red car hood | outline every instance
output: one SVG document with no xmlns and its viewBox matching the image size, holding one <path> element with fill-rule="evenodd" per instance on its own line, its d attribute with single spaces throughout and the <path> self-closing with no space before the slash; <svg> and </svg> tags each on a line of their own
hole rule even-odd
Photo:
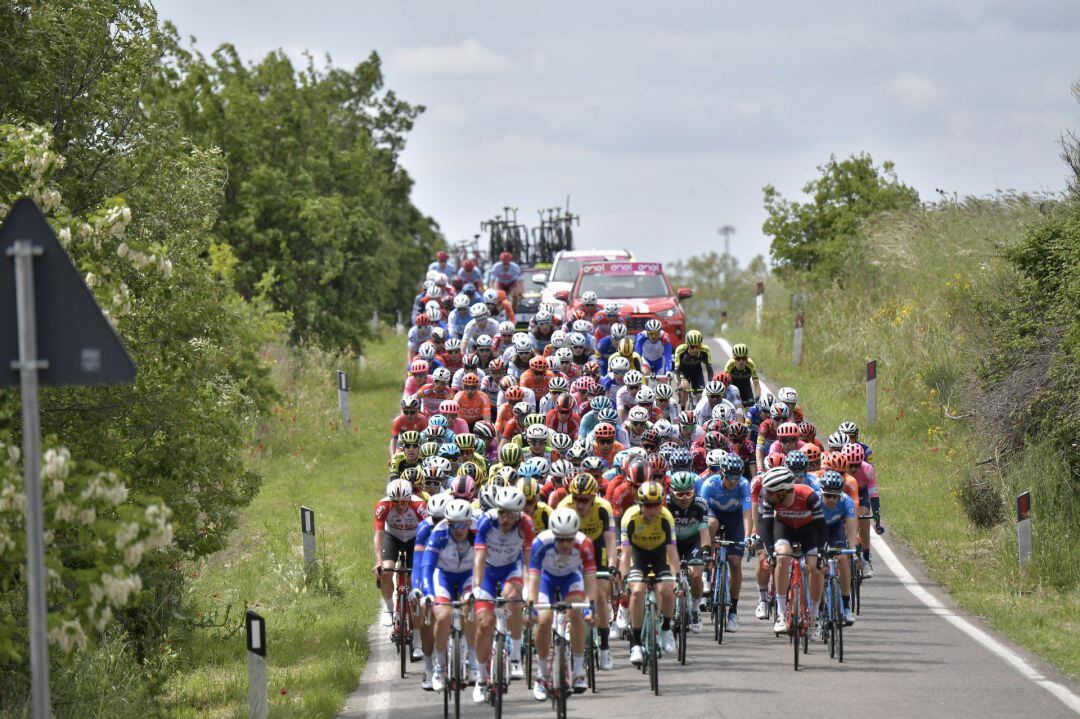
<svg viewBox="0 0 1080 719">
<path fill-rule="evenodd" d="M 646 314 L 655 313 L 670 309 L 677 304 L 675 297 L 666 297 L 639 298 L 623 299 L 600 299 L 599 302 L 600 307 L 609 302 L 613 302 L 619 305 L 620 309 L 627 314 Z"/>
</svg>

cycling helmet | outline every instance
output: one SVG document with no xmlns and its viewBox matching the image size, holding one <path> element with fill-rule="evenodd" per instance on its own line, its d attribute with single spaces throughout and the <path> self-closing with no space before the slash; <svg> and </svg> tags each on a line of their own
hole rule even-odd
<svg viewBox="0 0 1080 719">
<path fill-rule="evenodd" d="M 665 419 L 661 419 L 654 423 L 653 427 L 657 432 L 661 439 L 672 437 L 677 435 L 678 430 L 671 422 Z"/>
<path fill-rule="evenodd" d="M 615 427 L 610 422 L 600 422 L 595 428 L 593 432 L 595 438 L 599 440 L 602 439 L 614 439 L 616 435 Z"/>
<path fill-rule="evenodd" d="M 691 492 L 695 491 L 697 476 L 691 472 L 685 471 L 679 471 L 671 475 L 670 487 L 670 491 L 674 493 Z"/>
<path fill-rule="evenodd" d="M 543 474 L 535 464 L 525 463 L 516 469 L 516 476 L 516 477 L 524 480 L 533 479 L 542 480 Z M 514 469 L 510 467 L 506 467 L 502 469 L 509 469 L 511 474 L 515 473 Z"/>
<path fill-rule="evenodd" d="M 498 457 L 500 462 L 507 465 L 516 466 L 522 462 L 522 453 L 521 449 L 517 444 L 511 443 L 506 443 L 499 450 Z"/>
<path fill-rule="evenodd" d="M 760 408 L 766 411 L 770 411 L 775 401 L 773 395 L 767 392 L 760 396 L 757 403 Z"/>
<path fill-rule="evenodd" d="M 629 359 L 621 355 L 616 355 L 611 358 L 608 368 L 611 373 L 622 372 L 629 374 L 630 364 Z"/>
<path fill-rule="evenodd" d="M 540 309 L 533 318 L 533 322 L 537 325 L 549 325 L 553 322 L 553 317 L 550 311 L 546 309 Z"/>
<path fill-rule="evenodd" d="M 512 406 L 512 410 L 515 416 L 522 422 L 530 412 L 533 407 L 528 403 L 523 401 L 519 401 Z"/>
<path fill-rule="evenodd" d="M 537 498 L 538 498 L 541 486 L 539 480 L 532 478 L 534 479 L 522 480 L 519 487 L 523 494 L 527 502 L 530 502 Z"/>
<path fill-rule="evenodd" d="M 449 415 L 451 416 L 456 415 L 459 411 L 459 404 L 454 400 L 449 400 L 449 399 L 441 402 L 439 406 L 439 412 L 444 415 Z"/>
<path fill-rule="evenodd" d="M 728 454 L 724 449 L 716 448 L 706 452 L 705 461 L 708 468 L 716 470 L 722 469 L 724 459 Z"/>
<path fill-rule="evenodd" d="M 478 303 L 471 306 L 470 311 L 470 316 L 475 320 L 482 320 L 487 318 L 490 314 L 487 305 L 483 303 Z"/>
<path fill-rule="evenodd" d="M 386 490 L 386 498 L 393 502 L 410 500 L 413 495 L 413 489 L 411 483 L 404 479 L 394 479 L 388 483 Z"/>
<path fill-rule="evenodd" d="M 765 491 L 782 491 L 786 490 L 790 491 L 794 487 L 795 477 L 791 470 L 786 467 L 773 467 L 764 473 L 762 480 L 762 489 Z"/>
<path fill-rule="evenodd" d="M 644 330 L 648 333 L 658 333 L 662 331 L 662 326 L 661 322 L 657 319 L 649 319 L 645 324 Z"/>
<path fill-rule="evenodd" d="M 529 369 L 535 372 L 543 373 L 547 368 L 546 359 L 542 356 L 537 355 L 532 357 L 529 361 Z"/>
<path fill-rule="evenodd" d="M 595 456 L 588 456 L 581 462 L 581 469 L 588 472 L 592 472 L 601 471 L 607 468 L 607 462 L 602 458 Z"/>
<path fill-rule="evenodd" d="M 474 339 L 473 345 L 475 350 L 485 349 L 489 349 L 493 347 L 494 340 L 489 334 L 482 334 Z"/>
<path fill-rule="evenodd" d="M 652 389 L 648 387 L 643 387 L 635 394 L 635 400 L 638 405 L 652 405 L 655 400 L 655 395 Z"/>
<path fill-rule="evenodd" d="M 627 416 L 629 422 L 634 423 L 643 423 L 647 421 L 649 416 L 649 412 L 645 407 L 639 406 L 634 406 L 628 411 Z"/>
<path fill-rule="evenodd" d="M 593 326 L 592 323 L 585 319 L 578 319 L 573 322 L 570 329 L 574 332 L 582 334 L 583 336 L 591 334 L 593 330 Z"/>
<path fill-rule="evenodd" d="M 790 387 L 781 387 L 777 393 L 777 398 L 779 401 L 792 406 L 796 404 L 798 398 L 796 390 Z"/>
<path fill-rule="evenodd" d="M 858 427 L 853 421 L 843 421 L 838 427 L 837 431 L 851 438 L 858 439 L 859 429 Z"/>
<path fill-rule="evenodd" d="M 546 357 L 545 364 L 546 368 L 551 370 L 556 373 L 559 369 L 560 360 L 553 354 Z"/>
<path fill-rule="evenodd" d="M 453 497 L 446 493 L 441 492 L 431 496 L 427 503 L 427 509 L 430 516 L 437 520 L 444 517 L 446 507 Z"/>
<path fill-rule="evenodd" d="M 499 303 L 499 296 L 497 291 L 493 288 L 489 288 L 484 291 L 482 296 L 484 303 L 497 304 Z"/>
<path fill-rule="evenodd" d="M 798 425 L 792 422 L 784 422 L 777 427 L 776 432 L 777 436 L 782 439 L 799 439 L 800 433 Z"/>
<path fill-rule="evenodd" d="M 663 501 L 664 493 L 663 485 L 658 482 L 647 481 L 638 488 L 636 494 L 636 499 L 639 504 L 657 504 Z"/>
<path fill-rule="evenodd" d="M 655 395 L 657 400 L 670 400 L 673 396 L 673 390 L 671 386 L 667 384 L 658 384 L 655 389 Z"/>
<path fill-rule="evenodd" d="M 440 454 L 438 454 L 427 459 L 429 467 L 438 467 L 441 471 L 443 476 L 449 476 L 453 470 L 453 464 L 451 460 Z M 440 445 L 440 452 L 443 447 L 452 447 L 454 451 L 458 451 L 456 445 L 451 444 L 447 445 Z"/>
<path fill-rule="evenodd" d="M 429 368 L 429 363 L 423 359 L 416 359 L 409 365 L 409 372 L 412 374 L 420 374 L 427 375 Z M 402 407 L 405 408 L 406 399 L 402 399 Z"/>
<path fill-rule="evenodd" d="M 729 404 L 725 402 L 722 402 L 712 407 L 710 414 L 712 419 L 717 420 L 725 426 L 734 418 L 734 415 Z"/>
<path fill-rule="evenodd" d="M 425 313 L 429 318 L 432 323 L 440 321 L 442 316 L 441 311 L 437 303 L 429 303 Z M 435 329 L 442 329 L 440 328 L 436 328 L 432 331 L 435 335 Z"/>
<path fill-rule="evenodd" d="M 475 449 L 475 443 L 477 439 L 476 435 L 469 433 L 463 433 L 455 435 L 454 444 L 462 451 L 473 449 Z"/>
<path fill-rule="evenodd" d="M 433 381 L 440 382 L 445 382 L 447 383 L 451 381 L 451 373 L 446 367 L 440 367 L 435 369 L 431 376 L 432 376 Z"/>
<path fill-rule="evenodd" d="M 765 464 L 767 468 L 782 467 L 784 462 L 784 455 L 780 453 L 771 453 L 766 457 Z"/>
<path fill-rule="evenodd" d="M 648 481 L 651 475 L 649 463 L 638 456 L 633 456 L 628 460 L 623 473 L 629 482 L 639 485 Z M 660 455 L 651 455 L 655 457 Z"/>
<path fill-rule="evenodd" d="M 647 461 L 650 477 L 662 477 L 667 471 L 669 467 L 669 463 L 665 457 L 658 453 L 654 453 L 647 456 Z"/>
<path fill-rule="evenodd" d="M 549 392 L 554 392 L 561 393 L 569 390 L 569 380 L 564 376 L 559 375 L 552 378 L 549 383 Z"/>
<path fill-rule="evenodd" d="M 569 476 L 575 471 L 575 466 L 570 462 L 566 460 L 557 460 L 551 464 L 548 474 L 553 477 L 560 478 L 560 479 Z"/>
<path fill-rule="evenodd" d="M 432 457 L 437 453 L 440 445 L 438 442 L 428 441 L 420 445 L 420 456 L 425 459 Z"/>
<path fill-rule="evenodd" d="M 581 303 L 588 305 L 596 305 L 598 301 L 598 297 L 595 291 L 585 291 L 581 296 Z"/>
<path fill-rule="evenodd" d="M 819 447 L 815 444 L 807 444 L 802 450 L 807 456 L 808 463 L 812 464 L 819 461 L 822 457 L 822 453 Z"/>
<path fill-rule="evenodd" d="M 618 420 L 618 412 L 612 407 L 607 407 L 597 412 L 597 420 L 600 422 L 605 422 L 613 424 Z"/>
<path fill-rule="evenodd" d="M 584 446 L 576 442 L 566 454 L 566 461 L 572 464 L 580 464 L 588 454 L 589 450 Z"/>
<path fill-rule="evenodd" d="M 804 420 L 798 423 L 801 436 L 808 441 L 813 439 L 816 434 L 816 426 L 808 421 Z"/>
<path fill-rule="evenodd" d="M 589 474 L 582 473 L 573 478 L 570 482 L 567 490 L 568 494 L 575 495 L 582 495 L 595 496 L 599 490 L 597 480 Z"/>
<path fill-rule="evenodd" d="M 569 336 L 568 341 L 570 348 L 585 348 L 588 344 L 587 340 L 584 334 L 575 330 Z"/>
<path fill-rule="evenodd" d="M 669 460 L 670 464 L 675 471 L 685 471 L 690 469 L 692 465 L 692 456 L 689 450 L 685 447 L 677 447 L 671 454 Z"/>
<path fill-rule="evenodd" d="M 428 421 L 427 428 L 429 429 L 436 428 L 443 431 L 449 425 L 446 417 L 440 414 L 434 414 Z"/>
<path fill-rule="evenodd" d="M 735 440 L 741 441 L 747 438 L 749 430 L 745 424 L 736 420 L 732 420 L 727 427 L 727 435 Z"/>
<path fill-rule="evenodd" d="M 835 432 L 826 438 L 826 444 L 829 449 L 834 451 L 838 451 L 849 442 L 847 436 L 839 432 Z"/>
<path fill-rule="evenodd" d="M 627 371 L 624 380 L 624 384 L 628 386 L 637 386 L 641 384 L 644 378 L 641 372 L 632 369 Z"/>
<path fill-rule="evenodd" d="M 580 525 L 580 520 L 576 511 L 571 507 L 560 507 L 553 512 L 549 519 L 549 528 L 556 538 L 574 538 L 578 532 Z"/>
<path fill-rule="evenodd" d="M 551 464 L 546 457 L 540 456 L 531 456 L 522 464 L 527 464 L 536 467 L 541 476 L 546 476 L 550 471 Z"/>
<path fill-rule="evenodd" d="M 514 468 L 505 465 L 500 467 L 491 475 L 489 484 L 500 487 L 517 485 L 517 473 Z"/>
<path fill-rule="evenodd" d="M 428 361 L 434 359 L 436 353 L 436 349 L 433 343 L 427 341 L 420 345 L 417 352 L 417 356 L 422 359 Z"/>
<path fill-rule="evenodd" d="M 737 477 L 741 475 L 744 468 L 744 464 L 742 460 L 739 456 L 732 453 L 727 453 L 722 461 L 721 467 L 725 476 L 730 477 Z"/>
<path fill-rule="evenodd" d="M 466 500 L 470 500 L 475 496 L 476 484 L 474 478 L 467 475 L 459 475 L 450 480 L 448 487 L 448 492 L 456 498 Z"/>
<path fill-rule="evenodd" d="M 699 346 L 703 344 L 704 339 L 702 333 L 697 330 L 691 330 L 687 332 L 685 340 L 687 345 L 692 346 Z"/>
<path fill-rule="evenodd" d="M 654 450 L 658 448 L 660 440 L 660 436 L 653 427 L 644 431 L 641 436 L 641 445 L 645 448 Z"/>
<path fill-rule="evenodd" d="M 819 482 L 823 494 L 841 494 L 843 490 L 845 481 L 843 475 L 839 472 L 832 470 L 827 470 L 822 473 Z"/>
<path fill-rule="evenodd" d="M 804 471 L 807 469 L 809 462 L 807 455 L 803 452 L 799 450 L 794 450 L 787 453 L 785 457 L 785 466 L 794 471 Z"/>
<path fill-rule="evenodd" d="M 607 396 L 598 396 L 591 399 L 589 404 L 591 411 L 598 412 L 613 405 L 611 401 Z"/>
<path fill-rule="evenodd" d="M 725 392 L 725 388 L 722 382 L 716 380 L 712 380 L 705 384 L 704 392 L 708 396 L 723 396 Z"/>
<path fill-rule="evenodd" d="M 472 508 L 469 502 L 462 498 L 455 498 L 447 503 L 444 513 L 444 518 L 448 523 L 457 524 L 465 523 L 470 521 L 472 517 Z"/>
<path fill-rule="evenodd" d="M 527 333 L 518 332 L 513 335 L 512 343 L 516 352 L 520 354 L 525 353 L 531 353 L 533 348 L 531 339 Z"/>
<path fill-rule="evenodd" d="M 460 339 L 455 338 L 451 338 L 446 340 L 444 347 L 445 351 L 450 352 L 456 352 L 461 351 L 462 347 L 462 343 Z"/>
<path fill-rule="evenodd" d="M 430 326 L 431 322 L 431 318 L 425 313 L 421 313 L 417 315 L 413 323 L 418 327 L 423 327 Z"/>
<path fill-rule="evenodd" d="M 552 332 L 549 342 L 555 349 L 565 347 L 567 343 L 567 333 L 563 330 L 559 329 Z"/>
<path fill-rule="evenodd" d="M 498 331 L 500 335 L 505 335 L 509 336 L 514 334 L 516 328 L 513 322 L 507 320 L 501 321 L 498 326 Z"/>
<path fill-rule="evenodd" d="M 770 409 L 770 415 L 773 420 L 777 422 L 784 420 L 789 416 L 790 410 L 788 406 L 781 402 L 775 402 Z"/>
<path fill-rule="evenodd" d="M 623 338 L 625 338 L 627 334 L 627 329 L 625 324 L 621 323 L 613 323 L 610 328 L 610 334 L 613 342 L 617 342 Z"/>
<path fill-rule="evenodd" d="M 441 444 L 437 454 L 438 457 L 446 458 L 452 462 L 456 461 L 460 455 L 460 449 L 456 442 L 456 436 L 454 443 L 445 443 Z"/>
<path fill-rule="evenodd" d="M 550 436 L 550 443 L 553 449 L 561 453 L 565 453 L 573 445 L 573 440 L 568 434 L 556 432 Z"/>
<path fill-rule="evenodd" d="M 705 433 L 703 440 L 703 445 L 706 450 L 724 449 L 725 443 L 723 436 L 719 432 L 711 431 Z"/>
<path fill-rule="evenodd" d="M 476 436 L 485 442 L 489 442 L 495 437 L 495 428 L 488 420 L 481 420 L 473 425 L 473 431 Z"/>
<path fill-rule="evenodd" d="M 865 452 L 862 445 L 853 442 L 844 445 L 841 451 L 845 459 L 849 465 L 860 465 L 865 459 Z"/>
<path fill-rule="evenodd" d="M 466 389 L 473 388 L 479 388 L 481 381 L 478 375 L 472 372 L 469 372 L 462 377 L 462 387 Z"/>
<path fill-rule="evenodd" d="M 749 352 L 747 344 L 740 343 L 733 345 L 732 350 L 732 357 L 737 359 L 742 358 L 748 357 Z"/>
<path fill-rule="evenodd" d="M 719 382 L 726 388 L 731 385 L 732 381 L 731 375 L 726 372 L 722 371 L 714 375 L 714 380 Z"/>
<path fill-rule="evenodd" d="M 399 436 L 398 446 L 415 445 L 419 445 L 421 440 L 421 436 L 419 432 L 414 430 L 408 430 L 401 433 Z"/>
<path fill-rule="evenodd" d="M 463 355 L 462 360 L 462 366 L 467 369 L 471 370 L 475 370 L 479 368 L 481 362 L 479 356 L 472 352 Z"/>
<path fill-rule="evenodd" d="M 563 393 L 555 400 L 555 409 L 562 412 L 573 412 L 574 408 L 574 399 L 568 394 Z"/>
<path fill-rule="evenodd" d="M 470 299 L 468 295 L 464 294 L 459 294 L 454 297 L 453 304 L 456 309 L 464 309 L 469 307 L 470 303 Z"/>
<path fill-rule="evenodd" d="M 497 357 L 488 362 L 488 369 L 491 374 L 497 374 L 505 372 L 505 362 L 501 357 Z"/>
<path fill-rule="evenodd" d="M 520 512 L 524 509 L 526 502 L 525 496 L 519 488 L 510 486 L 498 489 L 494 498 L 494 504 L 499 510 L 515 512 Z"/>
<path fill-rule="evenodd" d="M 524 433 L 526 441 L 530 442 L 539 441 L 548 441 L 548 428 L 543 424 L 532 424 L 526 428 Z"/>
<path fill-rule="evenodd" d="M 598 362 L 594 360 L 588 360 L 582 367 L 582 372 L 587 375 L 593 375 L 598 376 L 600 371 L 600 366 Z"/>
<path fill-rule="evenodd" d="M 693 412 L 686 410 L 678 412 L 677 420 L 680 425 L 692 425 L 696 423 L 695 416 Z"/>
<path fill-rule="evenodd" d="M 526 429 L 535 425 L 543 425 L 546 419 L 544 415 L 534 412 L 528 414 L 524 419 L 522 423 Z"/>
<path fill-rule="evenodd" d="M 603 305 L 603 311 L 605 315 L 612 316 L 617 316 L 619 313 L 619 305 L 614 302 L 608 302 Z"/>
<path fill-rule="evenodd" d="M 560 363 L 573 361 L 573 351 L 568 347 L 559 347 L 553 354 L 556 360 Z"/>
</svg>

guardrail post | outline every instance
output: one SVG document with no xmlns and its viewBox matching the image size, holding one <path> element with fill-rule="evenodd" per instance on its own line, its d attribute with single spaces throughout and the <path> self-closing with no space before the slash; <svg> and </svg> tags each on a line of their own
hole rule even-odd
<svg viewBox="0 0 1080 719">
<path fill-rule="evenodd" d="M 1016 498 L 1018 544 L 1020 566 L 1022 571 L 1030 561 L 1032 556 L 1032 531 L 1030 515 L 1031 505 L 1030 490 L 1020 495 Z"/>
<path fill-rule="evenodd" d="M 337 386 L 339 405 L 339 410 L 341 414 L 343 428 L 347 429 L 351 423 L 351 419 L 349 401 L 349 386 L 346 372 L 337 369 Z"/>
<path fill-rule="evenodd" d="M 301 506 L 300 513 L 303 549 L 303 553 L 305 564 L 309 567 L 315 564 L 316 558 L 315 515 L 313 509 Z"/>
<path fill-rule="evenodd" d="M 866 410 L 867 424 L 875 424 L 877 415 L 876 380 L 876 360 L 872 359 L 867 362 L 866 369 Z"/>
<path fill-rule="evenodd" d="M 266 642 L 265 621 L 261 615 L 249 610 L 245 613 L 246 635 L 248 655 L 248 675 L 249 681 L 248 698 L 249 718 L 254 719 L 267 719 L 269 703 L 267 670 L 266 663 Z"/>
<path fill-rule="evenodd" d="M 762 323 L 762 319 L 764 299 L 764 282 L 759 280 L 756 284 L 755 311 L 755 319 L 756 329 L 760 331 Z"/>
<path fill-rule="evenodd" d="M 798 312 L 795 317 L 793 343 L 793 362 L 796 366 L 800 365 L 801 361 L 803 338 L 803 327 L 804 321 L 803 312 Z"/>
</svg>

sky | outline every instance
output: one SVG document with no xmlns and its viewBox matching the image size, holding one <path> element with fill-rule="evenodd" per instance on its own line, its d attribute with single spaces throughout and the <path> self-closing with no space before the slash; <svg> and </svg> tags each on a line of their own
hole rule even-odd
<svg viewBox="0 0 1080 719">
<path fill-rule="evenodd" d="M 401 161 L 415 181 L 414 203 L 438 222 L 449 242 L 471 236 L 504 205 L 516 206 L 527 225 L 535 224 L 536 209 L 567 204 L 583 218 L 576 236 L 579 247 L 626 247 L 645 259 L 672 261 L 723 248 L 716 228 L 732 224 L 731 253 L 743 264 L 768 249 L 761 189 L 768 183 L 793 200 L 827 158 L 867 151 L 876 161 L 893 160 L 900 179 L 915 187 L 926 202 L 936 199 L 938 189 L 964 196 L 1006 190 L 1056 192 L 1065 185 L 1066 167 L 1059 157 L 1061 132 L 1080 129 L 1080 105 L 1070 91 L 1080 79 L 1080 4 L 1071 0 L 976 0 L 890 3 L 842 2 L 656 2 L 595 0 L 528 2 L 502 1 L 296 0 L 156 0 L 159 16 L 174 21 L 183 37 L 194 35 L 204 54 L 226 41 L 251 61 L 279 48 L 302 64 L 304 50 L 350 68 L 374 51 L 382 58 L 386 84 L 403 99 L 426 107 L 409 138 Z"/>
</svg>

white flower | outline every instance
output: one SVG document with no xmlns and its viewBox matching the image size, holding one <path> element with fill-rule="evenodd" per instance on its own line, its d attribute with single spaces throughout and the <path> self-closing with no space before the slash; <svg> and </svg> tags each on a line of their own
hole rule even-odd
<svg viewBox="0 0 1080 719">
<path fill-rule="evenodd" d="M 116 249 L 116 253 L 118 257 L 123 258 L 128 254 L 130 248 L 126 245 L 128 244 L 121 242 Z"/>
<path fill-rule="evenodd" d="M 138 537 L 141 528 L 139 524 L 135 522 L 131 522 L 121 527 L 116 534 L 115 541 L 117 550 L 122 550 L 129 543 Z"/>
<path fill-rule="evenodd" d="M 78 619 L 74 619 L 63 622 L 60 626 L 53 629 L 49 632 L 49 637 L 52 642 L 58 646 L 63 652 L 67 653 L 76 648 L 85 649 L 87 645 L 87 636 Z"/>
<path fill-rule="evenodd" d="M 91 525 L 96 519 L 96 510 L 92 507 L 81 510 L 78 515 L 78 521 L 85 526 Z"/>
<path fill-rule="evenodd" d="M 66 247 L 70 244 L 72 235 L 70 228 L 65 227 L 60 230 L 58 234 L 58 238 L 62 245 Z"/>
</svg>

